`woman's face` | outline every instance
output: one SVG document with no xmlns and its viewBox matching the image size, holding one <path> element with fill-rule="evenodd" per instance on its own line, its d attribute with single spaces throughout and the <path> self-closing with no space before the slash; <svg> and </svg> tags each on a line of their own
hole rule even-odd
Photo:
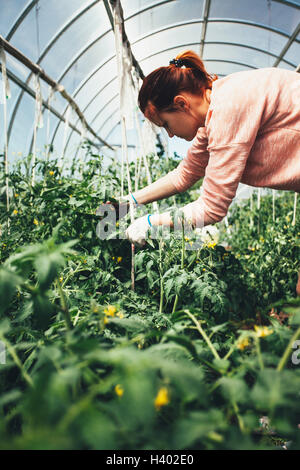
<svg viewBox="0 0 300 470">
<path fill-rule="evenodd" d="M 175 110 L 171 112 L 165 111 L 158 112 L 155 116 L 149 116 L 149 119 L 157 125 L 165 128 L 170 138 L 174 136 L 190 141 L 195 137 L 199 127 L 204 127 L 206 115 L 210 104 L 210 94 L 211 90 L 207 89 L 202 97 L 184 93 L 175 97 L 174 102 Z M 146 112 L 145 115 L 148 117 Z"/>
</svg>

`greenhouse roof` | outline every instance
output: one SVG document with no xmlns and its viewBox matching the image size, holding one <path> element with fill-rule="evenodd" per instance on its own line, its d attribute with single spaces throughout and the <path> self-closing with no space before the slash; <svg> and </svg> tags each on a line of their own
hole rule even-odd
<svg viewBox="0 0 300 470">
<path fill-rule="evenodd" d="M 300 62 L 300 0 L 208 0 L 120 0 L 123 9 L 125 30 L 134 56 L 142 73 L 146 75 L 159 66 L 165 65 L 180 52 L 191 48 L 201 55 L 209 72 L 215 73 L 220 77 L 239 71 L 265 67 L 277 67 L 295 70 Z M 0 35 L 34 63 L 39 65 L 51 78 L 62 85 L 79 107 L 89 125 L 102 140 L 112 146 L 121 145 L 118 78 L 114 36 L 110 2 L 106 0 L 0 0 Z M 34 77 L 29 69 L 7 52 L 6 60 L 12 98 L 7 102 L 7 124 L 11 159 L 21 151 L 27 154 L 32 148 L 34 129 Z M 38 131 L 37 144 L 41 150 L 45 142 L 52 143 L 59 153 L 63 139 L 68 152 L 73 152 L 81 138 L 81 128 L 77 115 L 69 117 L 74 129 L 70 127 L 66 137 L 64 121 L 68 102 L 57 92 L 52 102 L 47 125 Z M 47 101 L 49 94 L 49 85 L 41 80 L 42 98 Z M 129 131 L 128 138 L 129 146 L 136 146 L 136 134 Z M 176 150 L 187 148 L 187 143 L 180 144 L 175 138 Z M 1 131 L 1 149 L 5 143 Z"/>
</svg>

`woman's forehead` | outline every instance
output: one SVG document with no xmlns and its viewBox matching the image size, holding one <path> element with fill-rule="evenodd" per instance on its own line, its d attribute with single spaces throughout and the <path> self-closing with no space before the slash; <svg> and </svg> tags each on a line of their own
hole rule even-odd
<svg viewBox="0 0 300 470">
<path fill-rule="evenodd" d="M 154 124 L 161 127 L 163 122 L 162 118 L 160 117 L 159 112 L 153 109 L 147 107 L 145 111 L 145 117 Z"/>
<path fill-rule="evenodd" d="M 145 117 L 158 126 L 162 126 L 163 120 L 161 117 L 159 112 L 151 102 L 148 102 L 147 106 L 144 113 Z"/>
</svg>

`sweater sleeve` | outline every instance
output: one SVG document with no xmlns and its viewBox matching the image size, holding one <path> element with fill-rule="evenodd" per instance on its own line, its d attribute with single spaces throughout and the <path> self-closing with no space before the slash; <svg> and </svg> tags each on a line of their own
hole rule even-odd
<svg viewBox="0 0 300 470">
<path fill-rule="evenodd" d="M 207 148 L 208 143 L 205 128 L 202 127 L 198 129 L 197 134 L 191 147 L 188 149 L 186 157 L 182 160 L 175 170 L 171 171 L 168 175 L 173 184 L 176 188 L 178 192 L 182 192 L 186 190 L 198 181 L 202 177 L 205 175 L 205 170 L 208 163 L 209 155 Z"/>
<path fill-rule="evenodd" d="M 206 121 L 206 129 L 208 140 L 209 161 L 207 165 L 200 198 L 184 207 L 183 212 L 198 228 L 221 221 L 227 213 L 229 207 L 236 193 L 238 185 L 242 178 L 249 154 L 261 125 L 264 109 L 264 97 L 250 89 L 245 91 L 242 87 L 235 88 L 231 85 L 232 89 L 228 88 L 222 89 L 222 98 L 210 107 Z"/>
<path fill-rule="evenodd" d="M 198 227 L 216 223 L 222 220 L 225 216 L 232 201 L 235 196 L 237 188 L 243 174 L 250 148 L 248 144 L 235 144 L 235 145 L 219 147 L 211 150 L 210 157 L 202 187 L 201 195 L 199 199 L 183 207 L 183 211 L 188 218 Z"/>
</svg>

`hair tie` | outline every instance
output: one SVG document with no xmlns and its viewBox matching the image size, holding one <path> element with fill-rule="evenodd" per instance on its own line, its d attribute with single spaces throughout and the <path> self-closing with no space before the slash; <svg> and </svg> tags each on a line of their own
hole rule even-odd
<svg viewBox="0 0 300 470">
<path fill-rule="evenodd" d="M 183 66 L 184 64 L 182 59 L 174 59 L 170 61 L 169 64 L 170 65 L 174 64 L 175 66 L 179 68 Z"/>
</svg>

